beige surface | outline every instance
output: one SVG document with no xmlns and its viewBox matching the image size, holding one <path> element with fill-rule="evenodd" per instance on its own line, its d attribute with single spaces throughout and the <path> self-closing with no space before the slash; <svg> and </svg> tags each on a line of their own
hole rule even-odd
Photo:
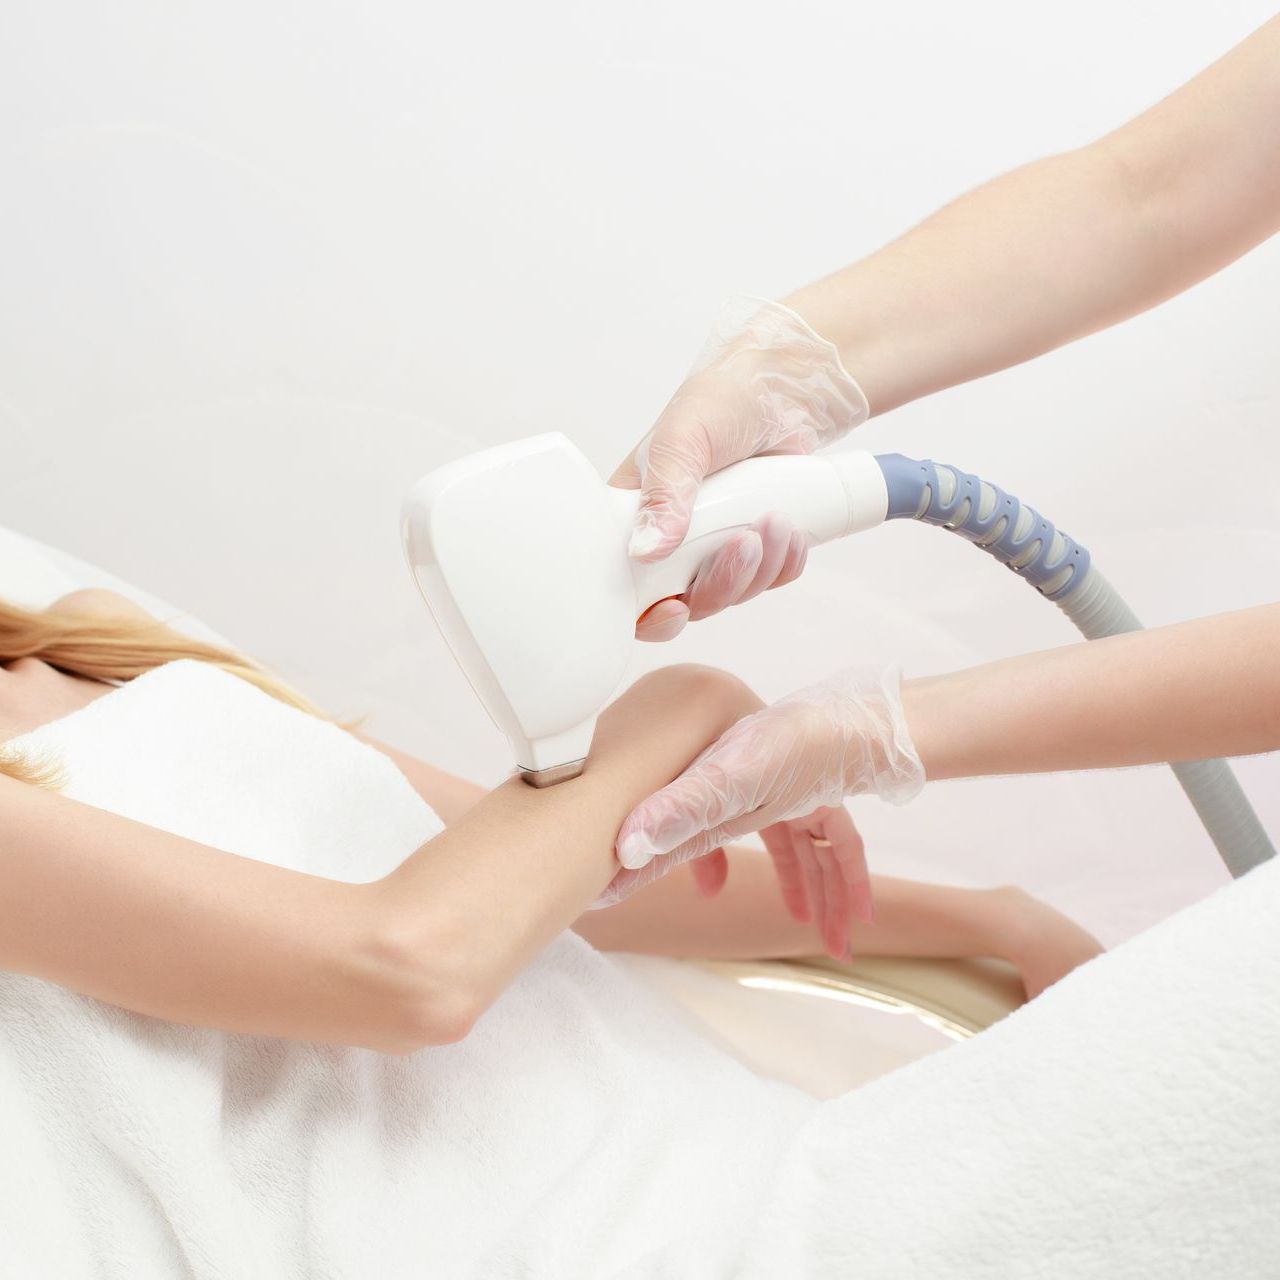
<svg viewBox="0 0 1280 1280">
<path fill-rule="evenodd" d="M 833 1097 L 977 1032 L 1022 1003 L 1021 986 L 1010 968 L 994 961 L 936 961 L 865 959 L 849 967 L 822 959 L 791 961 L 692 962 L 626 954 L 616 959 L 691 1015 L 712 1038 L 759 1073 L 782 1079 L 818 1097 Z"/>
</svg>

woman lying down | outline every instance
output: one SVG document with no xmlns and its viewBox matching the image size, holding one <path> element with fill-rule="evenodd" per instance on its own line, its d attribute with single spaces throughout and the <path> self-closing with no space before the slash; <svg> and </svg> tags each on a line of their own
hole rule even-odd
<svg viewBox="0 0 1280 1280">
<path fill-rule="evenodd" d="M 94 590 L 65 597 L 42 614 L 0 607 L 0 869 L 0 1230 L 13 1276 L 487 1277 L 845 1275 L 852 1257 L 878 1275 L 949 1274 L 955 1240 L 913 1226 L 921 1194 L 943 1201 L 957 1133 L 918 1134 L 898 1153 L 874 1146 L 875 1086 L 826 1104 L 756 1075 L 700 1037 L 594 948 L 709 957 L 800 955 L 818 949 L 814 929 L 786 911 L 766 855 L 733 848 L 724 890 L 707 898 L 684 867 L 606 910 L 589 911 L 618 871 L 612 846 L 623 817 L 760 701 L 736 679 L 705 667 L 674 667 L 643 678 L 605 711 L 583 776 L 541 792 L 513 779 L 489 794 L 336 726 L 252 664 L 171 631 L 119 596 Z M 973 891 L 876 879 L 874 923 L 850 922 L 854 953 L 1007 957 L 1033 996 L 1099 950 L 1092 938 L 1056 912 L 1016 890 Z M 957 1193 L 979 1220 L 990 1218 L 974 1147 Z M 1039 1039 L 1060 1066 L 1078 1051 L 1078 1029 L 1056 1046 L 1048 1017 Z M 1021 1135 L 1035 1094 L 994 1100 Z M 1034 1018 L 1058 989 L 1016 1017 Z"/>
</svg>

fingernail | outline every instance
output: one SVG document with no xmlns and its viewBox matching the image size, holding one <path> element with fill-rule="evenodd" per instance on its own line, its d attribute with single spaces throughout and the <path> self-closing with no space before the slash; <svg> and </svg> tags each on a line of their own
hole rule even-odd
<svg viewBox="0 0 1280 1280">
<path fill-rule="evenodd" d="M 641 511 L 637 517 L 637 522 L 632 532 L 628 546 L 628 552 L 631 557 L 640 558 L 651 554 L 658 549 L 663 540 L 663 535 L 650 514 L 646 511 Z"/>
<path fill-rule="evenodd" d="M 645 867 L 659 851 L 647 835 L 642 831 L 631 832 L 621 840 L 618 847 L 618 860 L 624 868 L 635 870 Z"/>
<path fill-rule="evenodd" d="M 676 617 L 662 623 L 651 625 L 637 629 L 637 639 L 649 642 L 664 642 L 674 639 L 683 631 L 686 624 L 684 617 Z"/>
</svg>

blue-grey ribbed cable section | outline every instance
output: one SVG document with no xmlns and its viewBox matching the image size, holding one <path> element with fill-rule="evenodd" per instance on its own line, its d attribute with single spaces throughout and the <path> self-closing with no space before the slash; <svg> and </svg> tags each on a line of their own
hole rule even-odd
<svg viewBox="0 0 1280 1280">
<path fill-rule="evenodd" d="M 886 481 L 889 498 L 887 518 L 911 518 L 948 528 L 991 554 L 1056 603 L 1089 640 L 1143 629 L 1140 620 L 1090 561 L 1088 552 L 1035 511 L 998 487 L 950 466 L 888 454 L 876 456 Z M 1215 759 L 1171 764 L 1172 769 L 1231 874 L 1236 877 L 1276 854 L 1272 843 L 1227 762 Z"/>
</svg>

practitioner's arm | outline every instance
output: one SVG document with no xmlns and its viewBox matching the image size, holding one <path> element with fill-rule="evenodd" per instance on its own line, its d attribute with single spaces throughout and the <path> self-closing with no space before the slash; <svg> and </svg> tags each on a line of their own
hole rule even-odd
<svg viewBox="0 0 1280 1280">
<path fill-rule="evenodd" d="M 612 483 L 643 489 L 632 553 L 649 561 L 669 554 L 685 535 L 692 502 L 704 477 L 742 458 L 769 452 L 809 452 L 840 437 L 865 419 L 932 392 L 1013 365 L 1149 308 L 1216 271 L 1280 228 L 1280 24 L 1275 18 L 1187 84 L 1124 127 L 1088 146 L 1031 163 L 962 196 L 886 247 L 774 304 L 722 314 L 713 339 L 641 444 L 618 468 Z M 738 532 L 706 563 L 686 596 L 658 602 L 637 624 L 638 637 L 668 640 L 692 617 L 703 617 L 798 576 L 805 554 L 789 522 L 775 518 Z"/>
<path fill-rule="evenodd" d="M 921 780 L 1109 767 L 1260 753 L 1280 748 L 1280 605 L 1271 605 L 1007 659 L 937 677 L 906 681 L 899 692 L 893 669 L 854 669 L 791 695 L 734 725 L 677 779 L 632 811 L 619 831 L 620 862 L 639 869 L 655 856 L 683 862 L 786 817 L 860 793 L 900 800 L 910 798 Z M 903 777 L 913 778 L 913 786 L 902 792 Z"/>
<path fill-rule="evenodd" d="M 1280 17 L 1269 22 L 1173 94 L 1109 135 L 1083 148 L 1030 163 L 961 197 L 880 251 L 793 294 L 785 301 L 836 346 L 876 412 L 1020 362 L 1147 309 L 1223 267 L 1280 228 Z"/>
<path fill-rule="evenodd" d="M 1261 753 L 1280 749 L 1280 603 L 1015 657 L 945 675 L 905 681 L 902 693 L 907 722 L 927 776 L 932 779 L 1099 768 Z"/>
</svg>

